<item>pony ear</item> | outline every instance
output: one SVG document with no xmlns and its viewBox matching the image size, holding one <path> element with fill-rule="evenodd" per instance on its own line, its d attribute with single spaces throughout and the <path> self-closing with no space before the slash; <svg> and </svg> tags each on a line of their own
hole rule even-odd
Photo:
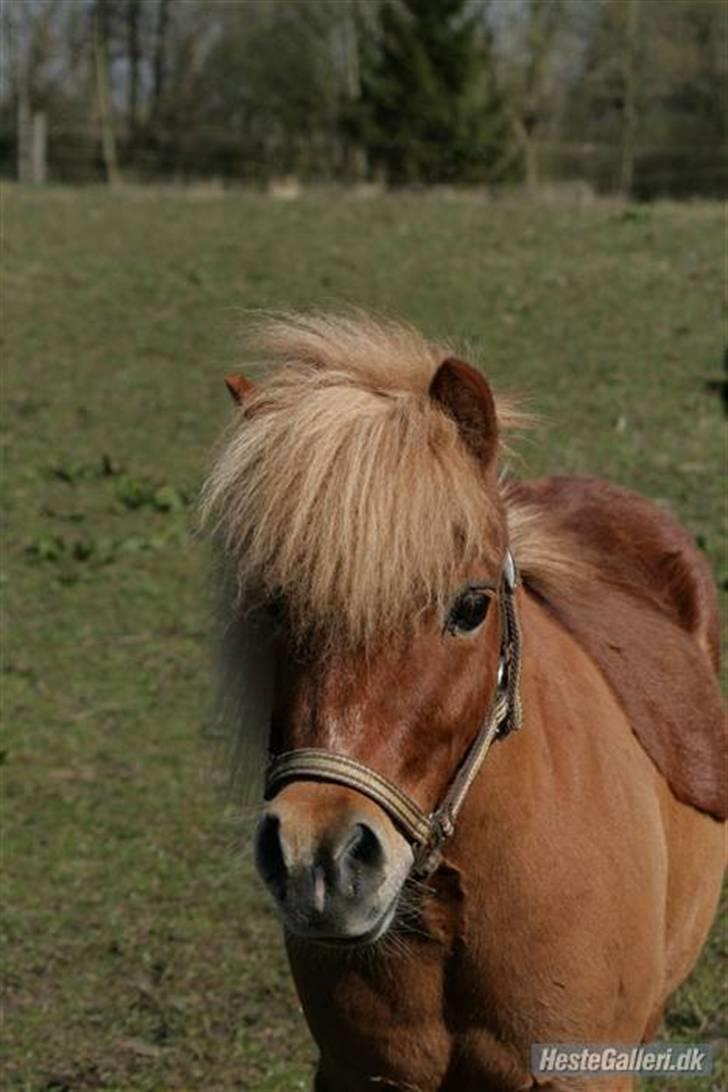
<svg viewBox="0 0 728 1092">
<path fill-rule="evenodd" d="M 498 431 L 495 402 L 488 382 L 474 367 L 453 357 L 445 360 L 434 375 L 429 388 L 429 394 L 457 424 L 461 437 L 475 458 L 484 466 L 489 466 L 496 455 Z"/>
<path fill-rule="evenodd" d="M 241 374 L 232 374 L 225 377 L 225 383 L 229 393 L 236 405 L 241 406 L 246 396 L 253 388 L 253 384 Z"/>
</svg>

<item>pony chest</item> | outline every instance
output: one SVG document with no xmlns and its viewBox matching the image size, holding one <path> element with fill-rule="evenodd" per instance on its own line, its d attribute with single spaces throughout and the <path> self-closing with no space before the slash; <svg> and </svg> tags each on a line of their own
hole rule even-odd
<svg viewBox="0 0 728 1092">
<path fill-rule="evenodd" d="M 446 1072 L 452 1041 L 443 1019 L 444 963 L 417 945 L 379 956 L 374 953 L 314 953 L 304 944 L 288 941 L 289 957 L 296 986 L 310 1030 L 321 1053 L 321 1074 L 328 1074 L 332 1089 L 365 1087 L 378 1087 L 371 1082 L 377 1079 L 380 1087 L 409 1088 L 437 1089 Z"/>
</svg>

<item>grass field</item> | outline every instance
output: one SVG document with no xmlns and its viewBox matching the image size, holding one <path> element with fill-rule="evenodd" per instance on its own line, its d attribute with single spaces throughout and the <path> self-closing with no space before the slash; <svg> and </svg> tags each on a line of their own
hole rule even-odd
<svg viewBox="0 0 728 1092">
<path fill-rule="evenodd" d="M 669 503 L 699 538 L 727 589 L 725 439 L 720 399 L 723 218 L 718 206 L 559 206 L 421 196 L 362 199 L 322 195 L 282 203 L 258 196 L 10 189 L 3 196 L 3 512 L 7 528 L 1 585 L 6 606 L 2 690 L 5 725 L 3 813 L 5 1026 L 3 1088 L 26 1092 L 76 1092 L 84 1089 L 279 1092 L 308 1088 L 313 1052 L 288 978 L 274 916 L 254 878 L 249 854 L 234 849 L 250 830 L 223 796 L 210 724 L 211 684 L 204 546 L 195 539 L 193 505 L 211 444 L 230 413 L 221 378 L 237 364 L 244 308 L 332 306 L 349 302 L 403 315 L 433 334 L 454 334 L 478 344 L 496 386 L 523 391 L 549 424 L 522 447 L 525 471 L 592 471 Z M 717 926 L 698 970 L 674 1000 L 665 1034 L 687 1040 L 720 1039 L 720 985 L 728 938 Z M 726 1086 L 724 1076 L 689 1083 L 695 1091 Z M 680 1085 L 654 1079 L 643 1087 L 666 1091 Z"/>
</svg>

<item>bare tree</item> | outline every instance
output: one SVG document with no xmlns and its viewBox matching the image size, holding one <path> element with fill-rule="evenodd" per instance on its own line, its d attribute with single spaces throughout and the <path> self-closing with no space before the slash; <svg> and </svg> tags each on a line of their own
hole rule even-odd
<svg viewBox="0 0 728 1092">
<path fill-rule="evenodd" d="M 113 111 L 109 87 L 109 35 L 108 10 L 105 0 L 97 0 L 93 12 L 93 33 L 96 82 L 97 106 L 101 137 L 102 151 L 107 180 L 110 186 L 116 186 L 120 183 L 113 119 Z"/>
<path fill-rule="evenodd" d="M 141 0 L 127 0 L 126 14 L 128 59 L 129 63 L 128 104 L 128 115 L 127 120 L 129 133 L 132 141 L 136 134 L 138 119 L 139 91 L 139 75 L 141 55 L 140 28 Z"/>
<path fill-rule="evenodd" d="M 564 0 L 529 0 L 528 4 L 505 8 L 507 46 L 501 58 L 501 69 L 508 96 L 513 129 L 524 158 L 526 184 L 529 190 L 535 190 L 540 183 L 541 173 L 539 154 L 539 142 L 546 123 L 553 120 L 561 83 L 556 65 L 557 50 L 565 23 L 566 7 Z"/>
<path fill-rule="evenodd" d="M 4 78 L 8 80 L 8 91 L 15 101 L 16 121 L 16 167 L 18 182 L 29 182 L 30 174 L 31 113 L 29 85 L 29 51 L 27 43 L 27 11 L 16 5 L 7 4 L 2 8 L 4 56 L 10 63 L 3 66 Z"/>
<path fill-rule="evenodd" d="M 155 34 L 153 65 L 153 114 L 155 118 L 159 116 L 164 88 L 166 51 L 169 22 L 169 0 L 158 0 Z"/>
<path fill-rule="evenodd" d="M 637 115 L 636 92 L 636 48 L 639 12 L 639 0 L 627 0 L 627 5 L 622 54 L 622 66 L 624 94 L 620 171 L 620 189 L 623 195 L 629 196 L 633 186 Z"/>
</svg>

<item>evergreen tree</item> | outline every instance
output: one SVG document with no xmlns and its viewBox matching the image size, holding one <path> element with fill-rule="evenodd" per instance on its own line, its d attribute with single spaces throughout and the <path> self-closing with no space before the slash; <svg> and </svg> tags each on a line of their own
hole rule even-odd
<svg viewBox="0 0 728 1092">
<path fill-rule="evenodd" d="M 518 173 L 519 161 L 513 147 L 511 126 L 496 82 L 491 33 L 480 13 L 468 13 L 469 0 L 388 0 L 383 6 L 376 36 L 362 34 L 361 93 L 358 115 L 359 135 L 373 166 L 382 170 L 391 185 L 451 182 L 499 181 Z"/>
</svg>

